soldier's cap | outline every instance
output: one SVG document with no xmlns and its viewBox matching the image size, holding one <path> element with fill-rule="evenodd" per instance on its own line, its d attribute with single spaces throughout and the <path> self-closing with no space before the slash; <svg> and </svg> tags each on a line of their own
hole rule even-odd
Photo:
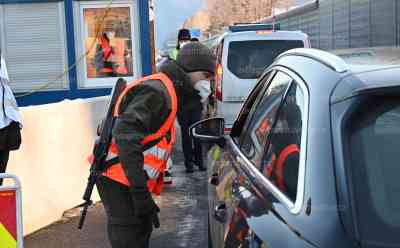
<svg viewBox="0 0 400 248">
<path fill-rule="evenodd" d="M 191 39 L 191 35 L 189 30 L 187 29 L 180 29 L 178 33 L 178 41 L 185 40 L 189 40 Z"/>
</svg>

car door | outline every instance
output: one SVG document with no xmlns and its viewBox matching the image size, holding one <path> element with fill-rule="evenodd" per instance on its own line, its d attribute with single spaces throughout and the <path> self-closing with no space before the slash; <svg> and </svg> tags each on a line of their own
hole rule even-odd
<svg viewBox="0 0 400 248">
<path fill-rule="evenodd" d="M 283 69 L 278 71 L 266 89 L 252 107 L 243 125 L 235 125 L 239 130 L 232 130 L 232 135 L 227 142 L 227 156 L 233 172 L 220 174 L 221 181 L 229 181 L 229 184 L 218 186 L 224 188 L 222 192 L 232 192 L 229 201 L 221 202 L 217 208 L 225 207 L 227 215 L 224 236 L 224 247 L 310 247 L 315 246 L 307 238 L 301 235 L 301 215 L 299 211 L 303 204 L 306 141 L 307 103 L 308 94 L 305 86 L 298 83 L 288 71 Z"/>
<path fill-rule="evenodd" d="M 207 162 L 209 180 L 208 194 L 209 204 L 209 230 L 210 240 L 214 248 L 219 247 L 223 247 L 225 228 L 228 213 L 225 212 L 224 204 L 229 203 L 232 199 L 232 190 L 231 185 L 232 181 L 235 177 L 235 172 L 233 169 L 229 155 L 225 148 L 215 145 L 209 150 L 207 157 Z M 237 122 L 236 120 L 237 125 L 243 125 L 250 112 L 252 107 L 258 101 L 258 96 L 262 94 L 270 80 L 274 75 L 274 71 L 270 71 L 261 77 L 260 81 L 250 94 L 240 113 Z"/>
</svg>

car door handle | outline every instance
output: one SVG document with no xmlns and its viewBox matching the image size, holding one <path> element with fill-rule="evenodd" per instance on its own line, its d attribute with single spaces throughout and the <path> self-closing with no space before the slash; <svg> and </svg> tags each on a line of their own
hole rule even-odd
<svg viewBox="0 0 400 248">
<path fill-rule="evenodd" d="M 215 173 L 211 175 L 209 179 L 209 182 L 211 185 L 218 186 L 219 182 L 219 178 L 217 173 Z"/>
<path fill-rule="evenodd" d="M 218 222 L 225 223 L 226 217 L 226 211 L 227 213 L 226 204 L 224 203 L 220 203 L 216 205 L 214 211 L 214 217 Z"/>
</svg>

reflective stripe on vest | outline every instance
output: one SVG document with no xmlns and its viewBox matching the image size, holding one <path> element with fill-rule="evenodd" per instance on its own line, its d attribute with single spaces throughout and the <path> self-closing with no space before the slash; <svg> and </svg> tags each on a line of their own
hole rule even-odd
<svg viewBox="0 0 400 248">
<path fill-rule="evenodd" d="M 125 41 L 121 39 L 114 39 L 115 46 L 115 52 L 114 50 L 115 56 L 114 61 L 117 66 L 116 72 L 123 75 L 128 74 L 128 70 L 125 64 L 125 45 L 124 43 Z"/>
<path fill-rule="evenodd" d="M 166 168 L 167 162 L 170 156 L 173 143 L 174 143 L 172 138 L 168 144 L 165 137 L 164 139 L 153 147 L 150 148 L 143 153 L 144 157 L 144 169 L 148 175 L 149 179 L 155 180 L 159 177 L 161 173 L 163 173 Z M 118 157 L 118 153 L 117 148 L 115 143 L 113 142 L 110 147 L 109 151 L 106 158 L 106 162 L 107 162 Z M 175 136 L 175 127 L 173 127 L 173 131 L 171 132 L 171 136 Z M 129 184 L 127 180 L 123 180 L 122 182 L 119 180 L 120 183 L 125 182 L 122 184 Z"/>
<path fill-rule="evenodd" d="M 160 80 L 167 89 L 171 99 L 171 105 L 172 109 L 167 119 L 157 132 L 145 137 L 141 142 L 141 144 L 145 145 L 153 141 L 161 139 L 157 144 L 144 152 L 144 168 L 149 176 L 148 185 L 149 191 L 157 194 L 161 193 L 163 173 L 166 167 L 167 162 L 171 152 L 173 143 L 175 142 L 175 130 L 174 123 L 177 111 L 177 98 L 172 81 L 164 74 L 155 74 L 134 82 L 126 88 L 121 94 L 118 99 L 115 107 L 114 116 L 118 117 L 120 113 L 120 105 L 124 96 L 137 85 L 149 80 Z M 129 186 L 130 184 L 126 176 L 120 163 L 118 163 L 109 167 L 102 175 L 105 176 L 113 180 L 123 184 Z M 115 143 L 112 142 L 107 159 L 110 159 L 118 155 L 118 151 Z M 169 132 L 171 137 L 169 142 L 166 137 L 165 137 Z"/>
<path fill-rule="evenodd" d="M 284 178 L 284 169 L 285 163 L 289 155 L 300 152 L 300 150 L 296 144 L 291 144 L 287 146 L 286 146 L 279 155 L 279 157 L 277 161 L 275 169 L 276 183 L 279 188 L 284 191 L 286 191 L 286 184 Z"/>
<path fill-rule="evenodd" d="M 112 53 L 112 49 L 108 40 L 103 37 L 100 37 L 99 40 L 99 42 L 103 52 L 103 63 L 107 61 L 111 57 Z M 108 73 L 112 73 L 113 71 L 113 69 L 109 67 L 105 67 L 101 69 L 101 72 Z"/>
<path fill-rule="evenodd" d="M 100 37 L 100 42 L 99 42 L 101 47 L 103 51 L 104 56 L 102 57 L 104 57 L 104 61 L 108 60 L 112 53 L 111 46 L 109 45 L 109 41 L 106 41 L 108 40 L 102 37 Z"/>
<path fill-rule="evenodd" d="M 273 173 L 274 166 L 276 162 L 276 158 L 275 154 L 272 154 L 271 160 L 265 165 L 266 170 L 266 174 L 268 178 L 271 178 Z"/>
</svg>

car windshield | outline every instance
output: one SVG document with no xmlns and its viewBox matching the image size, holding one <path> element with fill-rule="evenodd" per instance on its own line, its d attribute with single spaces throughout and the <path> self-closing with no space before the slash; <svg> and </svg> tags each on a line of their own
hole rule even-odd
<svg viewBox="0 0 400 248">
<path fill-rule="evenodd" d="M 347 127 L 347 137 L 346 142 L 350 149 L 348 149 L 350 159 L 348 165 L 350 177 L 349 181 L 354 189 L 354 201 L 361 238 L 366 247 L 395 247 L 392 245 L 400 243 L 400 199 L 399 195 L 400 191 L 400 166 L 399 162 L 400 142 L 400 101 L 399 97 L 375 97 L 362 104 L 364 107 L 358 109 L 352 116 L 348 122 Z"/>
<path fill-rule="evenodd" d="M 299 40 L 252 40 L 250 41 L 234 41 L 229 43 L 228 62 L 228 69 L 236 76 L 241 79 L 257 79 L 263 72 L 274 60 L 278 55 L 288 50 L 295 48 L 304 47 L 303 41 Z"/>
</svg>

